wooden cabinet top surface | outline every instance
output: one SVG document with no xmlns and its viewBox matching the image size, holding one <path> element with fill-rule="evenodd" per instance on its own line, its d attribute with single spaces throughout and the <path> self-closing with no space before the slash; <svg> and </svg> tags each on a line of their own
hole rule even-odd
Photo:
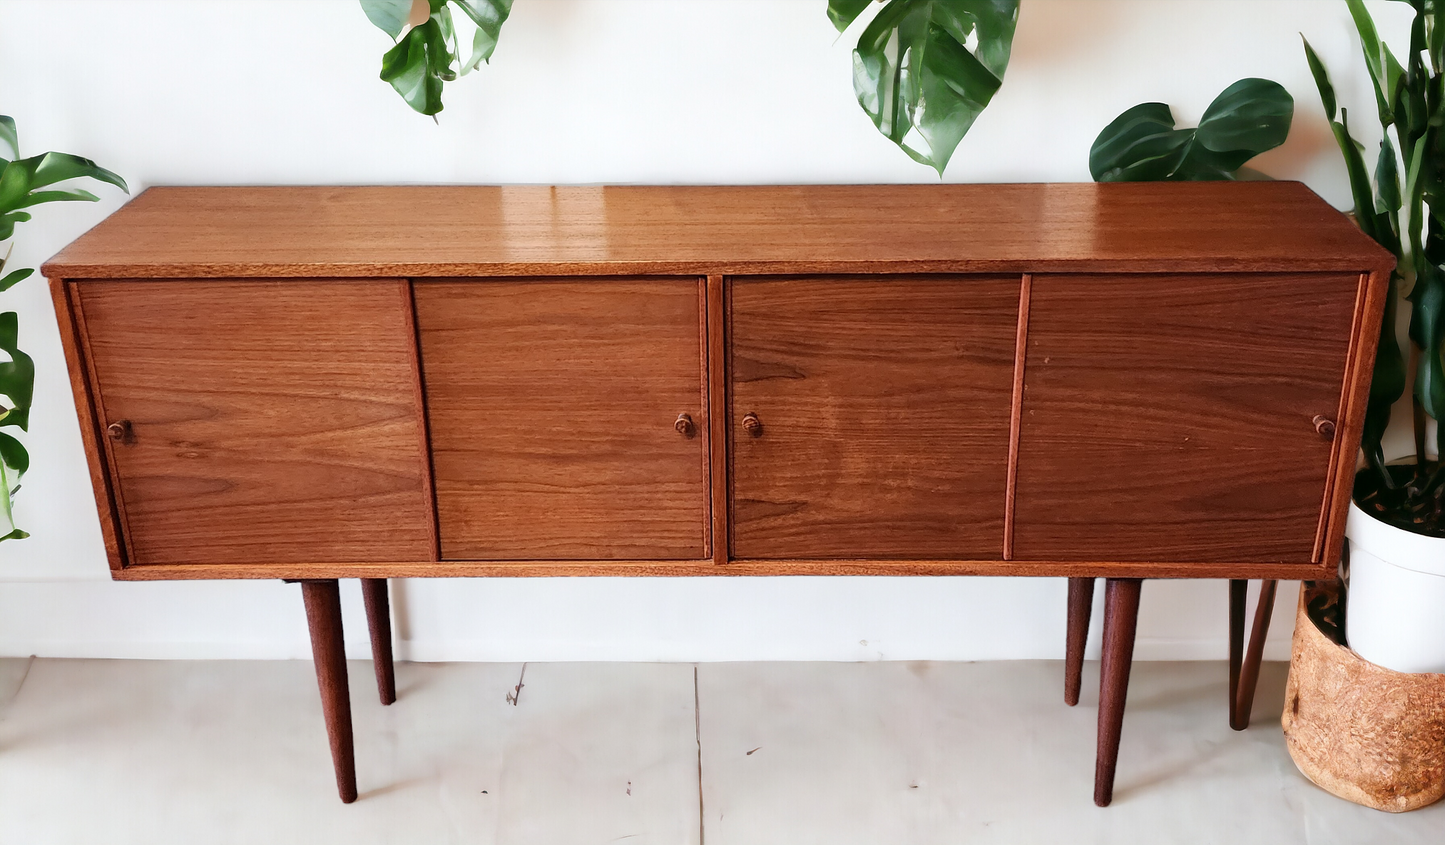
<svg viewBox="0 0 1445 845">
<path fill-rule="evenodd" d="M 1295 182 L 1199 183 L 657 187 L 176 187 L 148 189 L 44 265 L 51 278 L 361 277 L 930 272 L 1132 272 L 1385 270 L 1394 259 L 1305 186 Z"/>
</svg>

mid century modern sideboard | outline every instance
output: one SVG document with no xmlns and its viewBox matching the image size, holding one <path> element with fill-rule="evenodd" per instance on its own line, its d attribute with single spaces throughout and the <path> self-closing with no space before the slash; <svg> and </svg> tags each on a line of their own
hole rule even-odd
<svg viewBox="0 0 1445 845">
<path fill-rule="evenodd" d="M 1391 257 L 1299 183 L 1247 183 L 744 187 L 400 187 L 158 188 L 147 191 L 47 263 L 112 572 L 117 579 L 270 578 L 301 580 L 342 800 L 356 795 L 336 578 L 363 578 L 383 699 L 392 697 L 386 578 L 427 576 L 1011 575 L 1107 578 L 1096 802 L 1110 800 L 1142 578 L 1323 578 L 1338 558 Z"/>
</svg>

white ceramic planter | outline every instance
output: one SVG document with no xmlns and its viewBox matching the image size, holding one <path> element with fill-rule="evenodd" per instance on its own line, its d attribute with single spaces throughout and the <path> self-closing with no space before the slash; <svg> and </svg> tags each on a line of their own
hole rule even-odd
<svg viewBox="0 0 1445 845">
<path fill-rule="evenodd" d="M 1393 527 L 1372 517 L 1351 503 L 1345 532 L 1350 543 L 1349 582 L 1345 620 L 1347 641 L 1352 650 L 1368 661 L 1399 672 L 1426 672 L 1445 673 L 1445 539 L 1428 537 Z"/>
</svg>

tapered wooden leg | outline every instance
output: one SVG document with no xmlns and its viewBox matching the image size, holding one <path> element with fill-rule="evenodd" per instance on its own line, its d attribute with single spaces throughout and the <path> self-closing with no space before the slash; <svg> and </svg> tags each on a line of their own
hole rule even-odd
<svg viewBox="0 0 1445 845">
<path fill-rule="evenodd" d="M 1238 720 L 1232 719 L 1231 726 L 1236 730 L 1243 730 L 1248 727 L 1254 700 L 1264 645 L 1272 615 L 1277 589 L 1277 580 L 1262 581 L 1248 647 L 1243 659 L 1237 690 L 1234 694 L 1233 708 Z"/>
<path fill-rule="evenodd" d="M 1230 726 L 1237 731 L 1241 729 L 1238 719 L 1238 694 L 1244 643 L 1244 626 L 1248 581 L 1244 579 L 1230 579 L 1229 584 L 1229 699 L 1228 705 Z"/>
<path fill-rule="evenodd" d="M 1070 577 L 1068 581 L 1068 613 L 1066 643 L 1065 684 L 1065 703 L 1069 706 L 1077 705 L 1080 695 L 1085 648 L 1088 636 L 1095 584 L 1095 578 Z"/>
<path fill-rule="evenodd" d="M 380 698 L 382 705 L 389 705 L 396 700 L 395 683 L 389 605 L 388 584 L 387 579 L 360 579 L 367 616 L 371 642 L 374 668 Z"/>
<path fill-rule="evenodd" d="M 1095 788 L 1094 800 L 1097 806 L 1104 807 L 1111 803 L 1129 678 L 1132 661 L 1142 581 L 1138 579 L 1110 579 L 1106 581 L 1104 633 L 1100 688 Z"/>
<path fill-rule="evenodd" d="M 344 803 L 354 802 L 357 796 L 352 726 L 338 582 L 334 580 L 309 580 L 301 582 L 322 705 L 330 743 L 339 794 Z"/>
</svg>

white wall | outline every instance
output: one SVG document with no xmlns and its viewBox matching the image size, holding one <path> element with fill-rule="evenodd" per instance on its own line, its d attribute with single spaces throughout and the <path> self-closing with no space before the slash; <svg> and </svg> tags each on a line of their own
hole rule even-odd
<svg viewBox="0 0 1445 845">
<path fill-rule="evenodd" d="M 490 67 L 448 86 L 439 125 L 410 111 L 376 74 L 389 38 L 371 26 L 353 0 L 6 0 L 0 7 L 0 108 L 18 121 L 23 154 L 55 149 L 85 155 L 124 175 L 133 186 L 192 184 L 933 182 L 938 178 L 880 137 L 852 98 L 849 51 L 857 30 L 838 39 L 824 14 L 825 0 L 518 0 Z M 1064 579 L 794 579 L 742 579 L 410 581 L 394 589 L 401 656 L 427 660 L 998 659 L 1062 655 Z M 1349 205 L 1348 185 L 1301 52 L 1302 30 L 1334 72 L 1342 103 L 1357 106 L 1356 130 L 1373 146 L 1371 98 L 1344 2 L 1312 0 L 1024 0 L 1006 84 L 957 152 L 944 181 L 1087 181 L 1087 151 L 1097 131 L 1124 108 L 1149 99 L 1172 103 L 1182 124 L 1192 125 L 1216 93 L 1239 77 L 1264 76 L 1283 83 L 1298 101 L 1289 143 L 1257 161 L 1273 177 L 1302 180 L 1338 207 Z M 53 313 L 43 283 L 36 278 L 1 296 L 0 305 L 22 313 L 22 345 L 36 357 L 38 384 L 29 443 L 34 461 L 16 512 L 32 539 L 0 544 L 0 655 L 167 657 L 300 657 L 309 654 L 298 588 L 273 582 L 119 584 L 109 581 Z M 1224 655 L 1226 592 L 1222 582 L 1150 582 L 1145 588 L 1138 655 L 1143 658 L 1218 658 Z M 35 266 L 119 206 L 125 198 L 102 185 L 103 202 L 43 207 L 19 232 L 13 266 Z M 1283 590 L 1268 654 L 1287 657 L 1295 591 Z M 1387 39 L 1407 39 L 1408 5 L 1371 3 Z M 359 595 L 351 584 L 345 607 L 356 656 L 366 654 Z"/>
</svg>

